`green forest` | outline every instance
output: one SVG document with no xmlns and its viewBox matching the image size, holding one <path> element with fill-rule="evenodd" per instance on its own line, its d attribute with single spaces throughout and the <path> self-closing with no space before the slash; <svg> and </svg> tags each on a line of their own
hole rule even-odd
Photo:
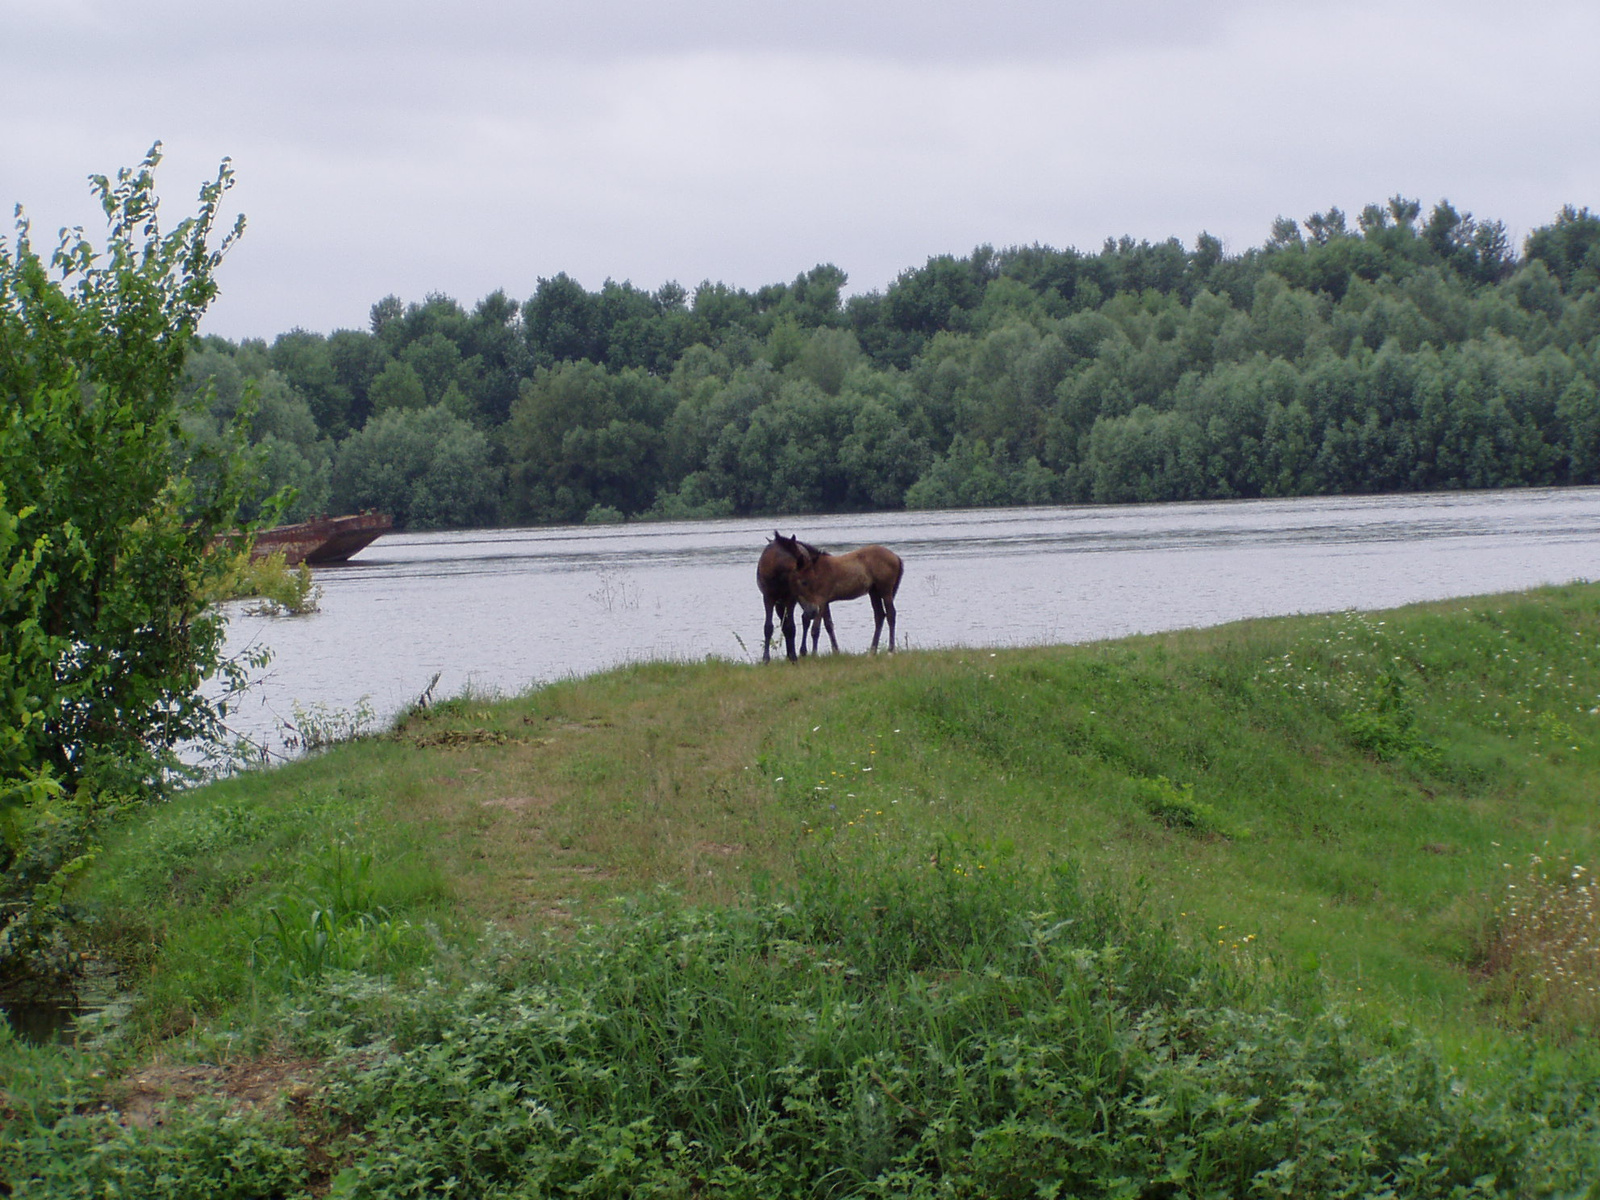
<svg viewBox="0 0 1600 1200">
<path fill-rule="evenodd" d="M 249 404 L 264 496 L 287 484 L 296 489 L 287 517 L 378 508 L 413 528 L 1069 503 L 1130 502 L 1600 483 L 1600 217 L 1570 205 L 1515 247 L 1502 222 L 1397 196 L 1350 219 L 1336 207 L 1299 221 L 1279 217 L 1264 244 L 1234 255 L 1205 233 L 1193 244 L 1109 239 L 1096 254 L 1039 245 L 934 257 L 879 291 L 847 296 L 845 272 L 828 263 L 754 292 L 705 281 L 692 292 L 673 282 L 653 292 L 608 280 L 595 292 L 565 274 L 540 279 L 525 302 L 498 290 L 469 309 L 446 295 L 378 300 L 367 330 L 291 331 L 267 340 L 199 339 L 186 362 L 183 388 L 197 403 L 188 430 L 202 447 Z"/>
</svg>

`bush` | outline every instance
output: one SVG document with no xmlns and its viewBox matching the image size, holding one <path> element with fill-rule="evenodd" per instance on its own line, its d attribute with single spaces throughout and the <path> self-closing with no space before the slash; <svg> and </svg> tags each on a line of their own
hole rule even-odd
<svg viewBox="0 0 1600 1200">
<path fill-rule="evenodd" d="M 207 678 L 230 667 L 222 658 L 223 618 L 206 605 L 228 563 L 212 550 L 218 535 L 233 528 L 250 474 L 238 434 L 198 451 L 185 431 L 178 387 L 186 350 L 216 289 L 212 272 L 242 227 L 242 219 L 212 247 L 218 204 L 233 180 L 227 162 L 201 192 L 199 213 L 162 234 L 153 179 L 159 145 L 138 168 L 91 181 L 109 221 L 108 245 L 97 252 L 79 231 L 67 232 L 47 262 L 34 248 L 27 219 L 19 219 L 14 246 L 0 239 L 0 516 L 0 971 L 13 970 L 51 940 L 44 915 L 58 899 L 64 875 L 82 863 L 96 814 L 111 806 L 156 795 L 175 761 L 174 746 L 218 733 L 223 707 L 200 692 Z"/>
<path fill-rule="evenodd" d="M 413 992 L 344 979 L 306 1006 L 307 1033 L 353 1049 L 327 1095 L 329 1118 L 352 1135 L 334 1193 L 356 1198 L 424 1194 L 453 1187 L 478 1195 L 937 1196 L 1393 1195 L 1413 1198 L 1522 1193 L 1573 1186 L 1594 1164 L 1594 1118 L 1582 1087 L 1537 1095 L 1467 1086 L 1410 1030 L 1361 1020 L 1241 979 L 1112 898 L 1086 889 L 1072 870 L 1015 871 L 975 848 L 947 844 L 905 865 L 814 870 L 786 898 L 747 910 L 689 911 L 644 903 L 604 926 L 551 937 L 527 954 L 501 944 L 492 980 L 432 982 Z"/>
<path fill-rule="evenodd" d="M 243 553 L 237 555 L 227 576 L 221 581 L 216 600 L 253 599 L 259 601 L 253 610 L 263 615 L 301 615 L 318 611 L 322 590 L 315 582 L 309 565 L 303 562 L 292 568 L 288 566 L 283 551 L 278 551 L 259 558 Z"/>
</svg>

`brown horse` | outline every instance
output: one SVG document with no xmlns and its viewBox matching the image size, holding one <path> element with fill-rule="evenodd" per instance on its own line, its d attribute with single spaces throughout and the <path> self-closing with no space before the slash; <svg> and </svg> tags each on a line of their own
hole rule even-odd
<svg viewBox="0 0 1600 1200">
<path fill-rule="evenodd" d="M 794 610 L 799 598 L 795 588 L 795 578 L 802 559 L 820 555 L 822 551 L 793 537 L 785 538 L 774 530 L 773 538 L 764 549 L 757 564 L 757 581 L 765 605 L 765 620 L 763 644 L 763 662 L 769 662 L 774 627 L 774 611 L 778 614 L 786 644 L 788 660 L 796 661 Z M 800 654 L 806 654 L 806 639 L 816 615 L 808 608 L 802 615 Z"/>
<path fill-rule="evenodd" d="M 885 620 L 889 630 L 889 652 L 895 651 L 896 610 L 895 598 L 903 573 L 902 559 L 886 547 L 875 544 L 834 556 L 802 545 L 799 567 L 795 574 L 795 588 L 800 604 L 815 623 L 812 630 L 814 651 L 820 636 L 817 625 L 825 626 L 834 652 L 839 653 L 829 606 L 835 601 L 853 600 L 865 594 L 870 598 L 875 624 L 871 651 L 876 654 Z"/>
</svg>

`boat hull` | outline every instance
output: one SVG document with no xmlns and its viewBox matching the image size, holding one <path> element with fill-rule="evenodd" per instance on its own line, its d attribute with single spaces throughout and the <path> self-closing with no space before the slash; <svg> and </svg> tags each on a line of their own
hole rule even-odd
<svg viewBox="0 0 1600 1200">
<path fill-rule="evenodd" d="M 287 564 L 331 565 L 344 562 L 392 528 L 391 516 L 380 513 L 363 513 L 354 515 L 318 518 L 310 521 L 276 527 L 256 534 L 251 557 L 258 559 L 282 552 Z"/>
</svg>

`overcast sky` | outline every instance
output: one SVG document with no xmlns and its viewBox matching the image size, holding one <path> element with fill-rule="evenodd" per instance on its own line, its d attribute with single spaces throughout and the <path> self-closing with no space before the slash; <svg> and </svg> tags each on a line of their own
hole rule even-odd
<svg viewBox="0 0 1600 1200">
<path fill-rule="evenodd" d="M 225 210 L 247 214 L 248 233 L 224 264 L 207 331 L 233 338 L 365 326 L 374 300 L 446 292 L 469 306 L 498 287 L 523 300 L 542 278 L 564 271 L 592 289 L 609 277 L 647 288 L 712 279 L 752 289 L 831 261 L 849 273 L 851 291 L 879 289 L 932 255 L 1035 242 L 1094 250 L 1109 236 L 1192 241 L 1204 229 L 1236 252 L 1265 241 L 1272 219 L 1340 206 L 1352 214 L 1397 192 L 1505 221 L 1517 241 L 1568 203 L 1600 207 L 1600 4 L 1593 0 L 1264 3 L 1193 0 L 453 0 L 0 0 L 0 204 L 23 203 L 39 235 L 70 223 L 101 229 L 84 177 L 134 164 L 157 138 L 166 145 L 159 186 L 170 221 L 192 212 L 197 187 L 229 155 L 240 180 Z"/>
</svg>

